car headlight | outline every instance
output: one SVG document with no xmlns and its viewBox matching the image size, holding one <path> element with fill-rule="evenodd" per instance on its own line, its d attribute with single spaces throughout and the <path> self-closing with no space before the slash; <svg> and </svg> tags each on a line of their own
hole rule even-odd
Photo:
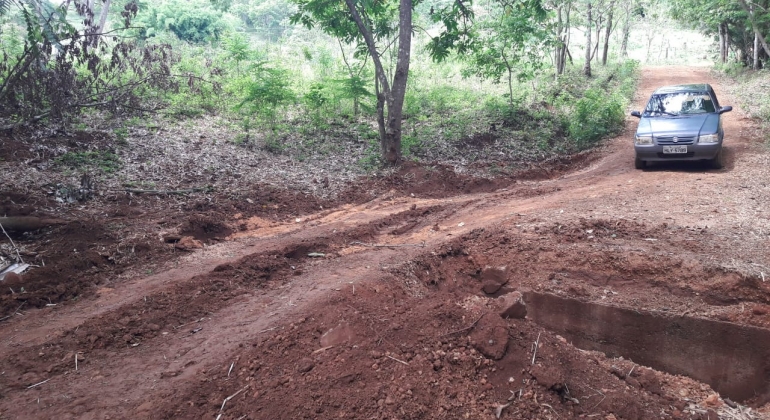
<svg viewBox="0 0 770 420">
<path fill-rule="evenodd" d="M 652 136 L 637 136 L 639 135 L 635 136 L 635 144 L 638 145 L 651 145 L 653 144 L 653 140 Z"/>
<path fill-rule="evenodd" d="M 709 134 L 707 135 L 700 135 L 699 138 L 699 143 L 716 143 L 720 140 L 718 134 Z"/>
</svg>

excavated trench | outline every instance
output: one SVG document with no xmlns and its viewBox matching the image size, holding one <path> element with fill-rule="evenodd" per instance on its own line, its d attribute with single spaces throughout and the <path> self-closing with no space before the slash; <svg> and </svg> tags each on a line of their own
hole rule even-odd
<svg viewBox="0 0 770 420">
<path fill-rule="evenodd" d="M 674 374 L 685 375 L 708 384 L 722 395 L 734 400 L 759 405 L 770 401 L 770 330 L 705 319 L 682 316 L 673 316 L 591 303 L 544 293 L 526 292 L 523 297 L 527 305 L 527 317 L 540 325 L 561 335 L 581 349 L 601 351 L 611 357 L 624 357 L 636 363 Z"/>
</svg>

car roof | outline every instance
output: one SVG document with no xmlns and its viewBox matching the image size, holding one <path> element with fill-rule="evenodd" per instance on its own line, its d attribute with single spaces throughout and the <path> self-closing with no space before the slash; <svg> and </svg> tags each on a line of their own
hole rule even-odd
<svg viewBox="0 0 770 420">
<path fill-rule="evenodd" d="M 660 94 L 682 92 L 709 92 L 713 91 L 712 87 L 709 84 L 701 83 L 699 84 L 687 84 L 664 86 L 659 88 L 652 94 Z"/>
</svg>

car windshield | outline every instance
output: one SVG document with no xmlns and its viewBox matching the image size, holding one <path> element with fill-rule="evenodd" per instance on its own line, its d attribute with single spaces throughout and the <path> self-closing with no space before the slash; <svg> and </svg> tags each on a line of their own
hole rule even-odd
<svg viewBox="0 0 770 420">
<path fill-rule="evenodd" d="M 645 110 L 645 115 L 650 116 L 666 115 L 675 116 L 690 114 L 694 114 L 711 113 L 715 112 L 715 107 L 710 95 L 706 92 L 677 92 L 675 93 L 657 94 L 652 96 Z"/>
</svg>

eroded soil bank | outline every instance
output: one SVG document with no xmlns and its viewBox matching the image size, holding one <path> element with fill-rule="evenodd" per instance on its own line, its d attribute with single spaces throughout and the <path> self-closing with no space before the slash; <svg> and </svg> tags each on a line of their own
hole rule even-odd
<svg viewBox="0 0 770 420">
<path fill-rule="evenodd" d="M 210 418 L 214 419 L 331 418 L 369 419 L 452 418 L 750 419 L 767 417 L 767 347 L 761 341 L 770 326 L 770 264 L 767 178 L 768 154 L 753 124 L 737 110 L 725 115 L 727 167 L 717 171 L 698 164 L 661 164 L 644 171 L 634 170 L 630 138 L 637 120 L 628 120 L 627 132 L 597 152 L 538 171 L 485 181 L 449 173 L 444 169 L 407 166 L 390 178 L 357 183 L 333 200 L 259 186 L 241 196 L 196 200 L 115 192 L 112 205 L 65 215 L 46 211 L 45 198 L 6 187 L 4 215 L 53 217 L 64 221 L 32 234 L 14 234 L 29 261 L 41 266 L 4 285 L 0 331 L 0 409 L 4 418 Z M 707 68 L 645 68 L 636 107 L 659 85 L 690 82 L 712 82 L 723 103 L 730 104 L 730 91 L 709 75 Z M 725 335 L 745 336 L 745 331 L 757 331 L 755 353 L 741 343 L 734 369 L 682 371 L 654 360 L 708 362 L 710 333 L 715 349 L 728 350 Z M 636 324 L 643 352 L 627 353 L 625 341 L 613 350 L 611 340 Z M 690 335 L 694 346 L 666 345 L 664 338 Z M 751 378 L 737 391 L 723 387 L 736 377 Z M 581 319 L 592 310 L 610 315 Z M 713 361 L 729 366 L 730 357 Z"/>
</svg>

